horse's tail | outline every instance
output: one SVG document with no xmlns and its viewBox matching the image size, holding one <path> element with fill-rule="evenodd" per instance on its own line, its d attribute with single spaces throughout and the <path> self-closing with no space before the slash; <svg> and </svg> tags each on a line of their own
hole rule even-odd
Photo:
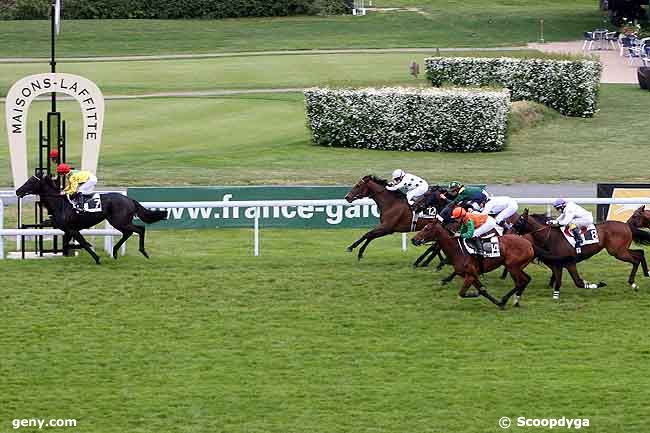
<svg viewBox="0 0 650 433">
<path fill-rule="evenodd" d="M 534 244 L 533 243 L 534 255 L 545 262 L 550 263 L 554 265 L 562 265 L 569 264 L 575 262 L 575 257 L 571 256 L 558 256 L 553 254 L 549 251 L 542 248 Z"/>
<path fill-rule="evenodd" d="M 650 245 L 650 232 L 645 231 L 631 225 L 629 225 L 630 228 L 632 233 L 633 241 L 636 243 L 644 245 Z"/>
<path fill-rule="evenodd" d="M 136 207 L 136 213 L 139 218 L 146 224 L 151 224 L 163 220 L 167 219 L 167 212 L 160 210 L 150 210 L 143 207 L 138 201 L 134 200 Z"/>
</svg>

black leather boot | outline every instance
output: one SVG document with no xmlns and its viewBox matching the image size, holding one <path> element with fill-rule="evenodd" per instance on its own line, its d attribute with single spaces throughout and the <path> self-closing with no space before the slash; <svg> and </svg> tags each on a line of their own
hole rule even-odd
<svg viewBox="0 0 650 433">
<path fill-rule="evenodd" d="M 575 241 L 575 245 L 576 253 L 580 254 L 581 252 L 581 247 L 583 242 L 580 230 L 578 227 L 574 227 L 571 231 L 574 237 Z"/>
</svg>

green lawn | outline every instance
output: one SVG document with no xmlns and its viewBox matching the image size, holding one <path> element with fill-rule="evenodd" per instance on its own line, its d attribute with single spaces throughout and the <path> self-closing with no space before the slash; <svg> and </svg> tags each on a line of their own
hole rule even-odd
<svg viewBox="0 0 650 433">
<path fill-rule="evenodd" d="M 606 280 L 610 285 L 595 292 L 565 286 L 560 303 L 552 301 L 546 285 L 548 271 L 534 264 L 529 267 L 534 281 L 524 295 L 522 308 L 500 311 L 484 300 L 461 300 L 456 296 L 460 281 L 441 289 L 432 270 L 412 270 L 408 264 L 417 256 L 414 247 L 402 254 L 397 236 L 372 242 L 362 263 L 343 250 L 362 230 L 262 230 L 262 257 L 252 258 L 252 230 L 224 230 L 212 231 L 148 231 L 149 262 L 137 254 L 135 241 L 130 241 L 128 256 L 96 266 L 85 253 L 75 258 L 25 262 L 1 261 L 3 280 L 0 290 L 0 375 L 2 431 L 11 431 L 12 418 L 76 418 L 79 431 L 104 433 L 141 432 L 384 432 L 481 433 L 501 431 L 496 422 L 503 416 L 590 418 L 589 433 L 644 432 L 650 379 L 639 371 L 649 362 L 650 284 L 642 278 L 639 292 L 630 291 L 625 282 L 629 266 L 602 255 L 581 267 L 586 278 Z M 512 287 L 491 275 L 484 282 L 498 296 Z M 512 427 L 509 431 L 524 432 L 531 430 Z"/>
<path fill-rule="evenodd" d="M 366 16 L 306 17 L 183 21 L 163 20 L 143 20 L 63 21 L 58 46 L 60 56 L 83 56 L 172 53 L 196 53 L 325 48 L 452 47 L 478 47 L 524 45 L 539 39 L 539 19 L 545 20 L 545 39 L 549 41 L 580 39 L 583 31 L 599 26 L 603 22 L 594 0 L 565 1 L 521 0 L 481 1 L 417 0 L 411 1 L 392 1 L 382 1 L 380 5 L 397 5 L 420 6 L 427 15 L 412 12 L 372 13 Z M 0 23 L 0 57 L 49 56 L 49 24 L 44 21 L 11 21 Z"/>
<path fill-rule="evenodd" d="M 125 186 L 148 185 L 291 184 L 350 184 L 368 172 L 387 177 L 395 167 L 406 167 L 434 182 L 457 178 L 470 182 L 511 183 L 542 182 L 647 181 L 646 147 L 648 132 L 647 119 L 639 113 L 647 111 L 648 95 L 632 85 L 602 85 L 601 110 L 593 119 L 571 118 L 555 115 L 535 127 L 519 129 L 511 134 L 505 151 L 487 154 L 409 153 L 318 147 L 312 145 L 305 125 L 304 102 L 301 94 L 290 94 L 211 98 L 108 101 L 106 123 L 99 172 L 100 184 Z M 72 101 L 60 104 L 65 118 L 69 119 L 69 161 L 78 165 L 80 147 L 78 143 L 80 116 Z M 0 128 L 0 185 L 10 186 L 11 182 L 5 132 L 3 124 Z M 42 118 L 49 105 L 44 102 L 35 104 L 30 116 L 31 131 L 29 137 L 33 158 L 37 119 Z"/>
<path fill-rule="evenodd" d="M 409 74 L 409 63 L 415 59 L 424 70 L 424 58 L 436 55 L 435 50 L 430 53 L 332 54 L 250 56 L 188 60 L 91 62 L 60 63 L 57 71 L 81 75 L 95 81 L 105 95 L 118 94 L 139 94 L 155 92 L 171 92 L 219 89 L 299 88 L 317 85 L 348 86 L 376 85 L 396 83 L 413 84 L 427 84 L 423 74 L 420 81 L 416 81 Z M 45 64 L 27 63 L 0 64 L 0 95 L 4 95 L 17 80 L 25 76 L 49 71 Z M 536 50 L 476 52 L 443 52 L 439 55 L 535 57 L 547 56 Z"/>
</svg>

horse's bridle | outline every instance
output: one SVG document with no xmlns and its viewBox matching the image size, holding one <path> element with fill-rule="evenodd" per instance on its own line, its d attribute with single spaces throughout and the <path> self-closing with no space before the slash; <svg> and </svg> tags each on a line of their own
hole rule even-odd
<svg viewBox="0 0 650 433">
<path fill-rule="evenodd" d="M 366 197 L 373 199 L 375 195 L 379 194 L 385 190 L 385 186 L 382 190 L 376 191 L 372 191 L 369 187 L 367 188 L 369 192 Z M 367 184 L 368 182 L 369 181 L 363 178 L 354 186 L 360 186 L 360 184 Z M 359 193 L 358 194 L 353 197 L 352 196 L 352 201 L 362 198 Z"/>
<path fill-rule="evenodd" d="M 552 227 L 549 225 L 543 225 L 543 226 L 528 233 L 528 234 L 533 235 L 546 229 L 548 229 L 546 237 L 544 241 L 545 246 L 547 244 L 550 237 L 550 235 Z M 527 217 L 526 222 L 526 224 L 530 224 L 527 219 L 531 217 Z"/>
</svg>

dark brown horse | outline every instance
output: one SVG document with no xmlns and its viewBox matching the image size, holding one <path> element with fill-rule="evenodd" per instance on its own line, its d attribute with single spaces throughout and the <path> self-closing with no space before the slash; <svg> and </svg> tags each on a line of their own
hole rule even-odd
<svg viewBox="0 0 650 433">
<path fill-rule="evenodd" d="M 450 201 L 444 196 L 446 189 L 438 185 L 430 187 L 426 193 L 415 202 L 412 209 L 416 212 L 423 212 L 429 208 L 433 207 L 437 215 Z M 439 257 L 439 263 L 436 267 L 435 271 L 440 271 L 447 263 L 446 259 L 442 256 L 440 246 L 434 242 L 424 253 L 419 256 L 413 264 L 413 267 L 427 267 L 435 257 Z M 443 285 L 448 283 L 454 278 L 454 273 L 441 281 Z"/>
<path fill-rule="evenodd" d="M 604 249 L 611 255 L 622 261 L 632 263 L 632 270 L 627 281 L 634 290 L 638 287 L 635 281 L 635 276 L 639 266 L 642 266 L 644 276 L 649 277 L 648 270 L 643 249 L 630 249 L 632 242 L 648 245 L 650 244 L 650 233 L 641 230 L 647 222 L 649 216 L 642 206 L 634 214 L 626 223 L 615 221 L 607 221 L 595 225 L 598 233 L 599 242 L 589 245 L 582 246 L 582 251 L 579 255 L 565 238 L 560 229 L 545 224 L 539 221 L 526 209 L 515 226 L 517 233 L 529 233 L 537 246 L 549 251 L 554 255 L 574 259 L 561 266 L 549 265 L 553 272 L 551 283 L 554 289 L 554 299 L 559 298 L 563 268 L 567 269 L 577 287 L 582 288 L 596 288 L 604 286 L 603 282 L 596 284 L 588 282 L 582 279 L 577 270 L 576 263 L 586 260 Z"/>
<path fill-rule="evenodd" d="M 358 253 L 358 259 L 360 260 L 369 243 L 374 239 L 398 232 L 409 232 L 423 228 L 432 219 L 428 218 L 419 218 L 413 225 L 413 212 L 406 199 L 405 195 L 399 191 L 391 191 L 386 189 L 388 181 L 367 174 L 348 192 L 345 198 L 348 202 L 367 197 L 375 201 L 379 209 L 380 215 L 380 224 L 365 234 L 346 249 L 351 252 L 364 241 Z"/>
<path fill-rule="evenodd" d="M 502 256 L 495 258 L 485 258 L 481 259 L 466 254 L 459 238 L 455 236 L 437 220 L 429 224 L 412 239 L 413 245 L 419 245 L 431 241 L 437 241 L 454 267 L 455 273 L 465 279 L 458 295 L 464 298 L 472 298 L 480 296 L 484 296 L 496 305 L 502 308 L 506 305 L 510 297 L 515 294 L 515 306 L 519 306 L 521 296 L 532 278 L 524 272 L 524 268 L 533 261 L 535 254 L 534 246 L 527 240 L 517 235 L 505 235 L 499 237 L 499 244 Z M 506 267 L 515 282 L 515 287 L 499 300 L 490 295 L 480 280 L 480 274 L 492 271 L 503 265 Z M 471 285 L 477 289 L 478 293 L 467 293 Z"/>
</svg>

